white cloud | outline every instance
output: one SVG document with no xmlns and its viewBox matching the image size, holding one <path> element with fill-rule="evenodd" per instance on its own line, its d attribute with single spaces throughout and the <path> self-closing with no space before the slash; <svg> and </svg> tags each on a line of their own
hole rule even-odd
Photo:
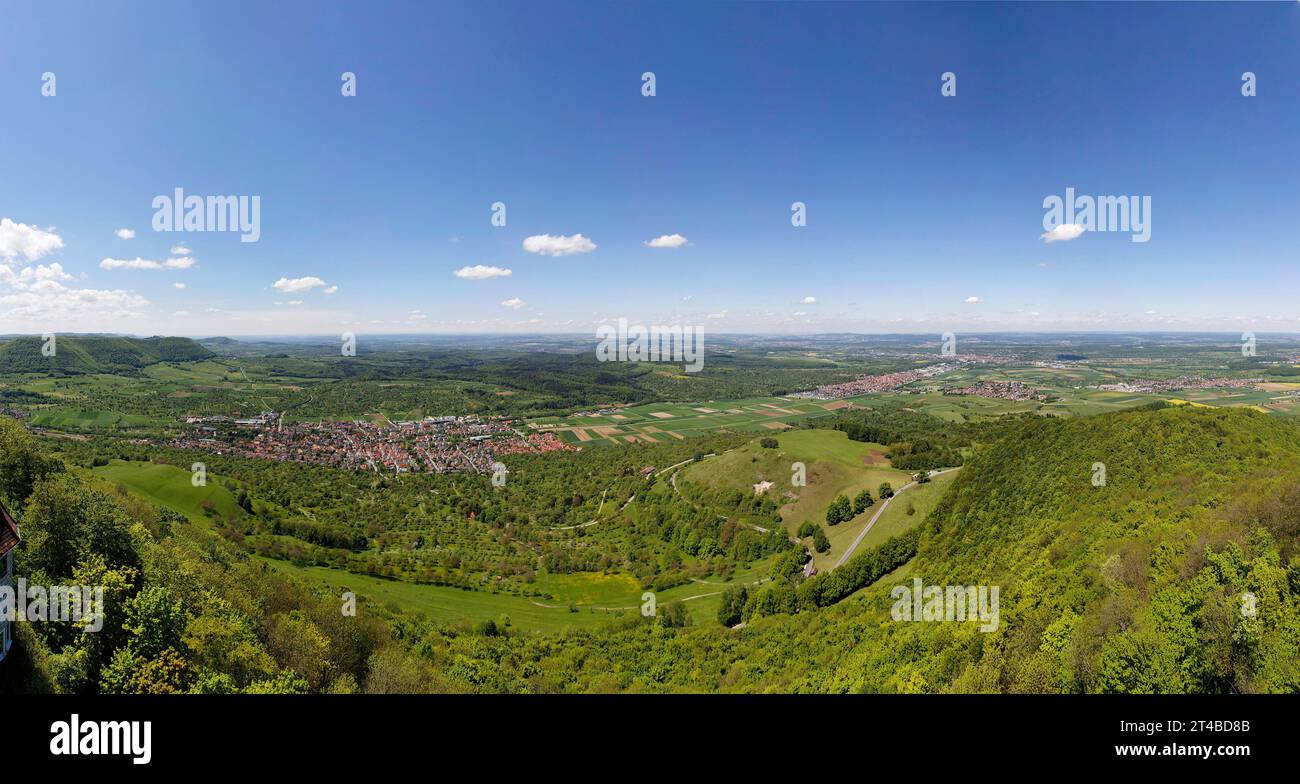
<svg viewBox="0 0 1300 784">
<path fill-rule="evenodd" d="M 138 270 L 145 269 L 153 270 L 163 268 L 159 262 L 138 257 L 133 260 L 128 260 L 108 258 L 104 258 L 100 263 L 100 268 L 105 270 L 126 269 Z"/>
<path fill-rule="evenodd" d="M 512 270 L 493 266 L 476 265 L 472 266 L 465 266 L 457 270 L 453 274 L 457 277 L 467 279 L 487 279 L 499 277 L 506 277 L 512 275 Z"/>
<path fill-rule="evenodd" d="M 716 313 L 707 314 L 707 319 L 724 319 L 727 315 L 728 311 L 725 309 L 721 311 Z"/>
<path fill-rule="evenodd" d="M 26 290 L 40 287 L 50 282 L 55 282 L 63 280 L 71 280 L 72 276 L 66 273 L 58 262 L 48 265 L 38 265 L 34 267 L 26 267 L 16 274 L 7 266 L 0 264 L 0 282 L 18 290 Z"/>
<path fill-rule="evenodd" d="M 331 285 L 323 290 L 323 294 L 330 295 L 335 294 L 338 290 L 338 285 Z"/>
<path fill-rule="evenodd" d="M 16 273 L 8 266 L 0 264 L 0 283 L 12 291 L 0 296 L 0 323 L 23 322 L 34 325 L 75 322 L 85 324 L 92 320 L 141 316 L 139 309 L 150 303 L 142 297 L 120 290 L 71 289 L 61 283 L 73 279 L 57 262 L 46 266 L 26 267 Z"/>
<path fill-rule="evenodd" d="M 0 222 L 0 258 L 11 260 L 21 255 L 28 261 L 35 261 L 56 250 L 63 248 L 63 241 L 59 236 L 49 231 L 44 231 L 33 226 L 17 223 L 8 218 L 2 218 Z"/>
<path fill-rule="evenodd" d="M 299 306 L 303 304 L 303 300 L 291 300 L 286 303 L 287 305 L 292 306 Z"/>
<path fill-rule="evenodd" d="M 172 247 L 170 251 L 170 256 L 183 257 L 192 255 L 192 251 L 184 245 L 178 245 Z"/>
<path fill-rule="evenodd" d="M 282 277 L 271 286 L 275 289 L 286 293 L 297 293 L 307 291 L 317 287 L 322 287 L 326 285 L 325 281 L 315 276 L 306 276 L 300 278 L 290 279 Z"/>
<path fill-rule="evenodd" d="M 427 319 L 427 315 L 422 310 L 416 309 L 408 312 L 409 319 L 414 321 L 423 320 Z"/>
<path fill-rule="evenodd" d="M 1082 235 L 1085 230 L 1083 225 L 1079 224 L 1062 224 L 1039 236 L 1046 243 L 1050 243 L 1058 241 L 1065 241 L 1072 240 Z"/>
<path fill-rule="evenodd" d="M 805 311 L 797 311 L 792 314 L 795 317 L 803 317 L 807 316 L 807 312 Z"/>
<path fill-rule="evenodd" d="M 500 304 L 505 307 L 517 310 L 524 306 L 526 303 L 521 299 L 517 297 L 503 300 Z"/>
<path fill-rule="evenodd" d="M 809 295 L 804 297 L 800 300 L 800 304 L 808 305 L 817 303 L 817 297 Z"/>
<path fill-rule="evenodd" d="M 173 313 L 174 316 L 184 317 L 189 315 L 189 310 L 178 310 Z"/>
<path fill-rule="evenodd" d="M 100 268 L 106 270 L 126 269 L 137 270 L 156 270 L 165 268 L 174 269 L 188 269 L 194 266 L 195 262 L 194 258 L 169 258 L 163 262 L 145 259 L 138 257 L 134 259 L 121 259 L 105 258 L 100 263 Z"/>
<path fill-rule="evenodd" d="M 969 296 L 963 301 L 967 304 L 979 304 L 983 302 L 982 298 L 975 296 Z"/>
<path fill-rule="evenodd" d="M 579 233 L 571 236 L 554 236 L 547 234 L 527 237 L 522 244 L 525 251 L 548 256 L 561 256 L 591 252 L 597 249 L 596 244 L 586 237 Z"/>
<path fill-rule="evenodd" d="M 125 240 L 134 239 L 136 235 L 134 230 L 127 228 L 119 228 L 114 233 L 121 239 Z"/>
<path fill-rule="evenodd" d="M 178 289 L 186 289 L 186 283 L 176 282 L 172 284 L 174 288 Z"/>
<path fill-rule="evenodd" d="M 645 242 L 644 245 L 651 248 L 665 248 L 672 249 L 681 247 L 689 243 L 687 238 L 680 234 L 675 234 L 669 235 L 663 235 Z"/>
</svg>

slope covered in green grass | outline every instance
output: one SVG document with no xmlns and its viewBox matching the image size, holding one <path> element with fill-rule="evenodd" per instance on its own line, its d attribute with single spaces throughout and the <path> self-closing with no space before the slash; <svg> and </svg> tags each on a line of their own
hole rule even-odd
<svg viewBox="0 0 1300 784">
<path fill-rule="evenodd" d="M 223 519 L 237 519 L 247 514 L 238 505 L 233 494 L 212 475 L 207 475 L 205 486 L 194 486 L 192 474 L 174 466 L 158 463 L 115 460 L 104 466 L 95 468 L 94 473 L 107 481 L 118 483 L 153 503 L 163 505 L 187 517 L 193 522 L 207 524 L 208 518 L 204 510 L 205 503 L 209 503 L 214 512 Z"/>
</svg>

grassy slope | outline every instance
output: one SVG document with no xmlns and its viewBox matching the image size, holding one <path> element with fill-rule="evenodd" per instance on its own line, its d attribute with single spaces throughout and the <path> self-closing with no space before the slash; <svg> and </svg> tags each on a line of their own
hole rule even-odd
<svg viewBox="0 0 1300 784">
<path fill-rule="evenodd" d="M 209 473 L 206 486 L 200 487 L 193 486 L 191 473 L 170 465 L 112 460 L 109 465 L 95 468 L 94 473 L 105 480 L 124 485 L 127 489 L 153 503 L 165 506 L 188 517 L 191 521 L 206 526 L 211 524 L 201 505 L 206 501 L 211 501 L 217 514 L 224 518 L 239 518 L 246 514 L 237 504 L 233 495 L 219 482 L 219 478 Z"/>
<path fill-rule="evenodd" d="M 910 474 L 889 467 L 883 456 L 884 445 L 852 441 L 841 431 L 814 429 L 777 434 L 778 449 L 761 448 L 758 440 L 690 467 L 684 475 L 684 479 L 713 487 L 725 487 L 752 493 L 752 485 L 765 480 L 775 484 L 766 492 L 788 500 L 780 509 L 784 526 L 793 535 L 805 520 L 822 525 L 832 546 L 828 553 L 816 553 L 816 565 L 820 571 L 832 565 L 876 511 L 872 508 L 851 520 L 832 527 L 825 525 L 825 511 L 835 496 L 842 493 L 852 497 L 865 488 L 875 497 L 881 484 L 888 481 L 896 489 L 910 481 Z M 791 465 L 794 461 L 805 463 L 807 486 L 793 487 Z"/>
<path fill-rule="evenodd" d="M 906 532 L 923 521 L 940 501 L 948 488 L 959 475 L 960 471 L 953 471 L 935 476 L 929 483 L 916 486 L 908 490 L 888 507 L 862 541 L 858 548 L 864 549 L 880 545 L 889 538 Z M 914 513 L 909 515 L 908 508 L 914 509 Z"/>
</svg>

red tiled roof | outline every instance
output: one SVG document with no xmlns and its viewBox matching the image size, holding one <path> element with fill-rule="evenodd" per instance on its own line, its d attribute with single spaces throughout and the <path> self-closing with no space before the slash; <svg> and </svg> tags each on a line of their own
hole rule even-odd
<svg viewBox="0 0 1300 784">
<path fill-rule="evenodd" d="M 5 556 L 20 540 L 18 527 L 16 523 L 2 505 L 0 505 L 0 556 Z"/>
</svg>

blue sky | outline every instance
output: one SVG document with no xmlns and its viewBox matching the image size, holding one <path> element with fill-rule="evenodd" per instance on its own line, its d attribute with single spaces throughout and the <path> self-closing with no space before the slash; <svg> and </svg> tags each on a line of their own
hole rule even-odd
<svg viewBox="0 0 1300 784">
<path fill-rule="evenodd" d="M 640 323 L 701 324 L 710 332 L 911 332 L 1016 329 L 1300 329 L 1296 203 L 1300 190 L 1300 4 L 1031 4 L 411 3 L 322 8 L 328 3 L 28 3 L 7 8 L 0 52 L 0 332 L 93 331 L 186 335 L 367 332 L 579 332 L 623 316 Z M 1043 199 L 1071 187 L 1079 194 L 1150 196 L 1151 241 L 1135 244 L 1126 233 L 1087 232 L 1072 241 L 1043 242 Z M 260 240 L 243 244 L 233 232 L 154 233 L 152 200 L 179 187 L 189 194 L 260 196 Z M 582 234 L 596 249 L 552 257 L 525 250 L 527 237 Z M 452 273 L 478 265 L 512 270 L 509 276 L 469 280 Z M 668 234 L 687 238 L 680 248 L 652 248 L 646 242 Z M 794 201 L 807 204 L 807 227 L 790 226 Z M 344 71 L 357 74 L 357 96 L 339 94 Z M 1242 72 L 1256 73 L 1258 95 L 1242 97 Z M 939 94 L 943 72 L 956 73 L 957 96 Z M 641 73 L 656 74 L 656 96 L 643 97 Z M 493 202 L 506 204 L 506 226 L 491 225 Z M 45 72 L 55 74 L 56 96 L 41 95 Z"/>
</svg>

